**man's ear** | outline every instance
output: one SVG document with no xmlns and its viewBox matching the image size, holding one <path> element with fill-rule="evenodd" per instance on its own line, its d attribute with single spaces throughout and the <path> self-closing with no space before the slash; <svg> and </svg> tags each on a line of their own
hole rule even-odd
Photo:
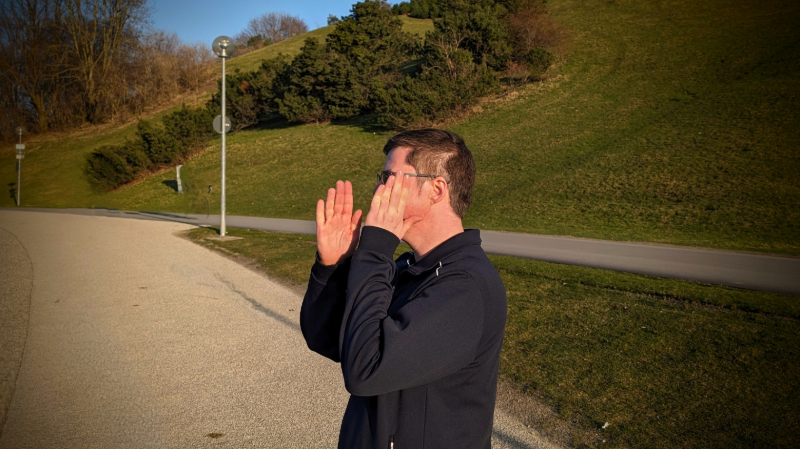
<svg viewBox="0 0 800 449">
<path fill-rule="evenodd" d="M 432 187 L 430 191 L 430 196 L 431 204 L 435 204 L 440 202 L 444 200 L 449 200 L 449 187 L 447 183 L 443 177 L 436 177 L 432 182 Z"/>
</svg>

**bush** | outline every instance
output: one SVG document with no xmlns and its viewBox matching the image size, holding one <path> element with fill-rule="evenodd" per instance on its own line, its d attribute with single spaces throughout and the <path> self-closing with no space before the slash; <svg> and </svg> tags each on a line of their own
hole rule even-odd
<svg viewBox="0 0 800 449">
<path fill-rule="evenodd" d="M 392 12 L 396 15 L 406 15 L 410 13 L 411 13 L 411 5 L 409 2 L 405 1 L 398 4 L 393 5 L 392 10 Z"/>
<path fill-rule="evenodd" d="M 532 77 L 541 78 L 543 74 L 552 64 L 555 58 L 551 52 L 543 48 L 533 48 L 525 57 L 525 62 Z"/>
<path fill-rule="evenodd" d="M 551 18 L 541 6 L 532 6 L 521 9 L 506 19 L 510 40 L 513 46 L 515 59 L 519 62 L 524 62 L 529 53 L 537 49 L 543 49 L 553 53 L 562 51 L 567 44 L 569 39 L 565 30 L 551 19 Z"/>
<path fill-rule="evenodd" d="M 93 190 L 98 193 L 109 191 L 133 180 L 135 175 L 125 158 L 118 153 L 119 147 L 109 146 L 104 146 L 87 155 L 84 167 L 84 172 Z"/>
<path fill-rule="evenodd" d="M 477 102 L 480 97 L 500 91 L 499 80 L 495 72 L 484 66 L 474 66 L 470 72 L 454 78 L 442 70 L 428 70 L 417 77 L 407 77 L 391 88 L 378 90 L 377 94 L 378 100 L 377 110 L 379 122 L 391 128 L 404 129 L 426 125 L 449 118 Z"/>
<path fill-rule="evenodd" d="M 166 115 L 163 120 L 164 128 L 174 141 L 178 142 L 176 157 L 171 162 L 177 159 L 184 159 L 189 156 L 195 150 L 216 134 L 213 128 L 213 121 L 218 112 L 210 106 L 195 108 L 189 108 L 183 105 L 181 109 Z"/>
<path fill-rule="evenodd" d="M 295 57 L 276 83 L 276 90 L 282 94 L 280 98 L 275 99 L 280 114 L 291 122 L 316 123 L 327 121 L 329 117 L 323 107 L 324 101 L 324 92 L 321 85 L 320 80 L 327 67 L 325 47 L 321 45 L 317 39 L 307 38 L 300 54 Z"/>
<path fill-rule="evenodd" d="M 142 120 L 138 123 L 135 138 L 119 146 L 104 146 L 87 155 L 84 172 L 90 184 L 95 191 L 100 192 L 112 190 L 132 181 L 143 171 L 159 169 L 183 161 L 214 135 L 212 123 L 215 114 L 211 108 L 187 108 L 184 104 L 182 108 L 166 115 L 163 121 L 163 127 L 158 127 L 151 122 Z"/>
</svg>

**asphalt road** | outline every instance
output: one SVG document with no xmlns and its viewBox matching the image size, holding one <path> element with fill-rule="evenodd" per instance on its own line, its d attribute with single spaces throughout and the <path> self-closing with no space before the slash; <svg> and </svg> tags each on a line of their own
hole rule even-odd
<svg viewBox="0 0 800 449">
<path fill-rule="evenodd" d="M 22 360 L 0 439 L 1 448 L 161 448 L 212 447 L 297 448 L 334 447 L 347 398 L 338 365 L 308 351 L 300 334 L 298 318 L 302 297 L 237 263 L 172 234 L 192 226 L 171 220 L 135 220 L 67 214 L 0 210 L 0 249 L 4 249 L 2 266 L 22 268 L 0 270 L 0 286 L 15 281 L 19 299 L 12 305 L 3 289 L 3 307 L 30 308 L 23 354 L 21 344 L 13 350 Z M 500 409 L 495 418 L 494 445 L 499 448 L 553 448 Z M 9 316 L 3 308 L 2 324 L 5 330 Z"/>
<path fill-rule="evenodd" d="M 483 248 L 488 253 L 521 257 L 553 262 L 669 278 L 681 279 L 742 288 L 800 295 L 800 258 L 660 245 L 499 232 L 482 231 Z M 220 225 L 219 215 L 215 216 L 121 211 L 102 209 L 22 209 L 62 213 L 101 216 L 114 216 L 150 220 L 161 220 L 202 225 Z M 315 234 L 315 223 L 310 221 L 236 216 L 227 216 L 227 225 L 231 227 L 272 231 Z"/>
</svg>

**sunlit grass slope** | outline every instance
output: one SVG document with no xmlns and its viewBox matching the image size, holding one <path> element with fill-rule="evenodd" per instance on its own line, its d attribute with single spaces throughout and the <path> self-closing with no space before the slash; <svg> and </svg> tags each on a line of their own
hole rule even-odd
<svg viewBox="0 0 800 449">
<path fill-rule="evenodd" d="M 667 0 L 659 2 L 579 0 L 554 0 L 547 3 L 554 16 L 572 33 L 572 47 L 543 84 L 524 89 L 518 98 L 483 104 L 483 111 L 451 128 L 465 137 L 477 160 L 478 174 L 473 204 L 465 224 L 479 228 L 610 239 L 669 243 L 800 255 L 800 150 L 800 95 L 800 60 L 795 23 L 800 23 L 800 7 L 794 1 L 712 0 L 699 4 L 685 0 Z M 365 122 L 314 126 L 271 125 L 229 136 L 228 211 L 233 214 L 312 219 L 314 203 L 337 178 L 353 179 L 360 205 L 364 207 L 382 160 L 380 149 L 390 133 Z M 180 197 L 167 184 L 175 175 L 168 172 L 108 195 L 91 195 L 79 173 L 48 178 L 43 173 L 56 173 L 83 162 L 54 165 L 50 155 L 32 156 L 32 163 L 43 164 L 39 176 L 23 182 L 23 204 L 50 206 L 105 206 L 131 209 L 194 210 L 207 199 L 212 211 L 217 205 L 219 150 L 215 147 L 183 168 L 196 185 L 215 186 L 209 198 Z M 13 164 L 4 156 L 2 181 L 12 183 Z M 87 140 L 75 154 L 89 152 L 96 143 Z M 13 204 L 5 194 L 2 205 Z"/>
</svg>

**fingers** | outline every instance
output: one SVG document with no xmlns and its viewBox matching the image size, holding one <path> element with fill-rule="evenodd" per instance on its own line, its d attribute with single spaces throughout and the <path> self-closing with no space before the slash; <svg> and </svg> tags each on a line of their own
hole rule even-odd
<svg viewBox="0 0 800 449">
<path fill-rule="evenodd" d="M 334 215 L 341 215 L 344 209 L 345 197 L 345 185 L 340 179 L 336 184 L 336 190 L 334 206 Z"/>
<path fill-rule="evenodd" d="M 322 227 L 325 223 L 325 202 L 321 199 L 317 201 L 316 212 L 316 221 L 318 229 Z"/>
<path fill-rule="evenodd" d="M 362 210 L 358 209 L 353 215 L 351 222 L 351 230 L 355 231 L 357 232 L 361 225 Z"/>
<path fill-rule="evenodd" d="M 398 172 L 392 189 L 390 202 L 389 206 L 389 210 L 393 213 L 397 213 L 400 209 L 400 205 L 403 192 L 405 191 L 407 197 L 407 190 L 408 190 L 406 177 L 402 172 Z"/>
<path fill-rule="evenodd" d="M 331 219 L 334 215 L 334 205 L 336 193 L 336 189 L 330 188 L 327 195 L 325 214 L 326 221 Z"/>
<path fill-rule="evenodd" d="M 380 185 L 376 190 L 371 203 L 370 212 L 374 211 L 378 211 L 381 205 L 384 191 L 386 190 L 386 185 Z"/>
<path fill-rule="evenodd" d="M 381 206 L 382 206 L 381 210 L 385 212 L 389 205 L 393 188 L 397 180 L 395 176 L 390 176 L 386 183 L 382 193 L 381 202 Z"/>
<path fill-rule="evenodd" d="M 352 185 L 350 181 L 346 181 L 344 184 L 344 213 L 346 217 L 350 217 L 352 215 L 353 207 L 353 200 Z"/>
</svg>

